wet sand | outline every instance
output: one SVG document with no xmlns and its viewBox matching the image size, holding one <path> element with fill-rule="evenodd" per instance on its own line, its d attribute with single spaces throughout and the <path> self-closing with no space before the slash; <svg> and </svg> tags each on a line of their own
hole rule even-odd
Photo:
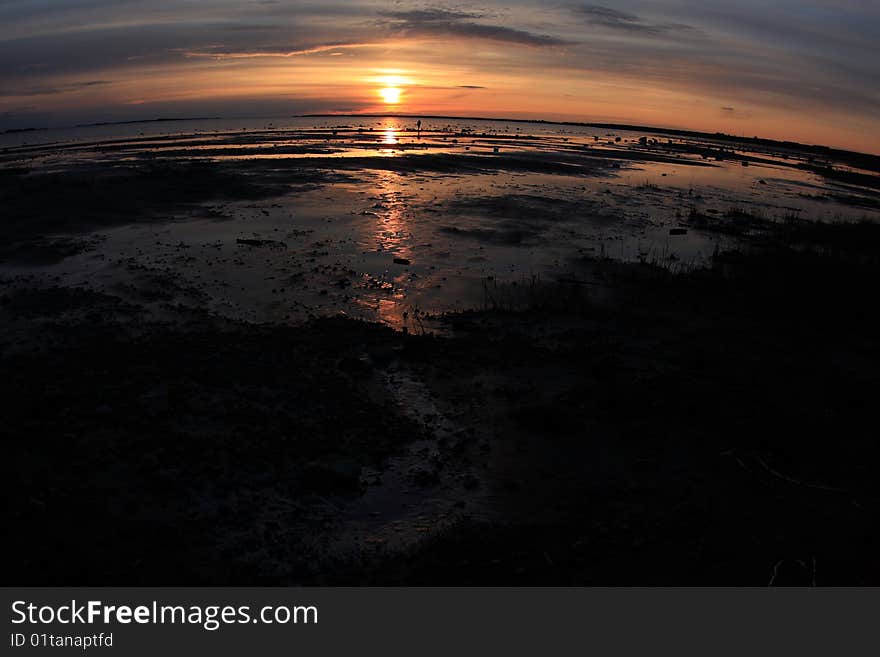
<svg viewBox="0 0 880 657">
<path fill-rule="evenodd" d="M 467 583 L 744 584 L 789 583 L 876 583 L 876 444 L 867 430 L 876 378 L 876 307 L 870 302 L 878 265 L 877 173 L 815 159 L 815 154 L 657 134 L 568 132 L 524 125 L 428 125 L 420 137 L 399 120 L 343 125 L 176 133 L 0 149 L 2 348 L 9 415 L 3 431 L 14 463 L 9 497 L 19 531 L 11 542 L 21 581 L 51 583 Z"/>
</svg>

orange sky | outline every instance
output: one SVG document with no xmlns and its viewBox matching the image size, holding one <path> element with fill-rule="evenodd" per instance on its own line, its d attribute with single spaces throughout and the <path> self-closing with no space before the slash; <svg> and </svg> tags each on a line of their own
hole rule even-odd
<svg viewBox="0 0 880 657">
<path fill-rule="evenodd" d="M 0 60 L 7 63 L 0 75 L 0 128 L 176 115 L 275 116 L 317 112 L 396 112 L 644 124 L 818 143 L 880 153 L 877 63 L 867 55 L 879 12 L 864 2 L 843 3 L 832 10 L 823 3 L 780 3 L 772 9 L 746 2 L 733 11 L 725 3 L 651 2 L 615 3 L 614 9 L 589 3 L 546 8 L 508 3 L 476 11 L 402 3 L 330 2 L 319 7 L 292 2 L 242 8 L 240 3 L 207 1 L 198 13 L 182 3 L 93 0 L 71 0 L 56 11 L 25 1 L 0 7 Z"/>
</svg>

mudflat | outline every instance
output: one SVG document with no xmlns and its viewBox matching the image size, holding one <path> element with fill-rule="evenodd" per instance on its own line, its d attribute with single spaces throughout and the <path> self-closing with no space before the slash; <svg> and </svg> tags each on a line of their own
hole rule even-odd
<svg viewBox="0 0 880 657">
<path fill-rule="evenodd" d="M 87 135 L 47 144 L 9 143 L 0 148 L 0 341 L 9 505 L 14 519 L 8 582 L 59 584 L 329 583 L 334 584 L 875 584 L 880 574 L 870 546 L 878 541 L 876 468 L 877 310 L 872 287 L 880 267 L 878 158 L 802 147 L 650 132 L 522 124 L 428 121 L 419 133 L 400 119 L 343 122 L 339 117 L 278 126 L 162 128 L 161 134 Z"/>
</svg>

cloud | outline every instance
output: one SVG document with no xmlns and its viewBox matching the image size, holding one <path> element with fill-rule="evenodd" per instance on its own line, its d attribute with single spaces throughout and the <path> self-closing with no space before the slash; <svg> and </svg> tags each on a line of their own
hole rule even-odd
<svg viewBox="0 0 880 657">
<path fill-rule="evenodd" d="M 588 19 L 591 23 L 614 29 L 639 30 L 650 29 L 650 26 L 643 25 L 639 18 L 635 15 L 600 6 L 588 5 L 586 6 L 575 7 L 575 11 Z"/>
<path fill-rule="evenodd" d="M 384 13 L 385 19 L 379 23 L 394 33 L 410 36 L 432 37 L 439 36 L 481 39 L 537 47 L 563 46 L 572 43 L 558 37 L 500 25 L 477 22 L 484 18 L 484 14 L 473 12 L 466 12 L 434 8 L 418 10 L 388 12 Z"/>
<path fill-rule="evenodd" d="M 485 14 L 472 11 L 468 12 L 439 8 L 427 8 L 425 9 L 402 11 L 395 11 L 385 12 L 386 16 L 400 20 L 417 23 L 445 22 L 463 20 L 471 20 L 483 18 Z"/>
<path fill-rule="evenodd" d="M 111 82 L 106 80 L 87 80 L 51 85 L 31 85 L 4 89 L 0 89 L 0 97 L 22 97 L 52 95 L 60 94 L 73 91 L 77 91 L 111 84 Z"/>
<path fill-rule="evenodd" d="M 687 34 L 691 36 L 703 36 L 702 32 L 693 26 L 681 23 L 659 22 L 653 22 L 645 20 L 637 15 L 598 5 L 581 5 L 573 8 L 574 12 L 589 24 L 608 30 L 644 36 L 665 36 L 673 34 Z"/>
<path fill-rule="evenodd" d="M 213 46 L 200 50 L 190 50 L 182 52 L 186 57 L 195 58 L 208 58 L 217 60 L 234 59 L 244 59 L 274 57 L 286 58 L 326 53 L 338 56 L 340 50 L 373 47 L 380 44 L 366 43 L 336 43 L 304 47 L 245 51 L 230 51 L 221 46 Z"/>
</svg>

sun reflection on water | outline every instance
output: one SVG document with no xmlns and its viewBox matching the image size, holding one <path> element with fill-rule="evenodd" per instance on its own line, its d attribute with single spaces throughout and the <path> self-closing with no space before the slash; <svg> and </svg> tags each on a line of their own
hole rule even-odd
<svg viewBox="0 0 880 657">
<path fill-rule="evenodd" d="M 410 234 L 407 215 L 407 204 L 402 192 L 402 181 L 399 173 L 388 171 L 378 173 L 376 196 L 379 199 L 375 206 L 376 214 L 375 238 L 378 250 L 388 252 L 398 258 L 407 258 L 411 257 L 409 241 Z"/>
<path fill-rule="evenodd" d="M 383 134 L 382 143 L 388 145 L 395 145 L 399 143 L 398 132 L 396 126 L 388 125 L 383 130 Z"/>
<path fill-rule="evenodd" d="M 376 173 L 376 185 L 373 197 L 376 201 L 369 214 L 372 225 L 366 228 L 364 247 L 368 245 L 388 263 L 382 282 L 390 285 L 381 285 L 383 292 L 373 300 L 372 309 L 380 321 L 398 328 L 405 323 L 403 318 L 406 307 L 406 288 L 411 281 L 408 263 L 413 259 L 411 220 L 406 199 L 403 192 L 403 179 L 397 172 L 385 171 Z M 396 138 L 396 132 L 393 127 L 388 129 Z"/>
</svg>

